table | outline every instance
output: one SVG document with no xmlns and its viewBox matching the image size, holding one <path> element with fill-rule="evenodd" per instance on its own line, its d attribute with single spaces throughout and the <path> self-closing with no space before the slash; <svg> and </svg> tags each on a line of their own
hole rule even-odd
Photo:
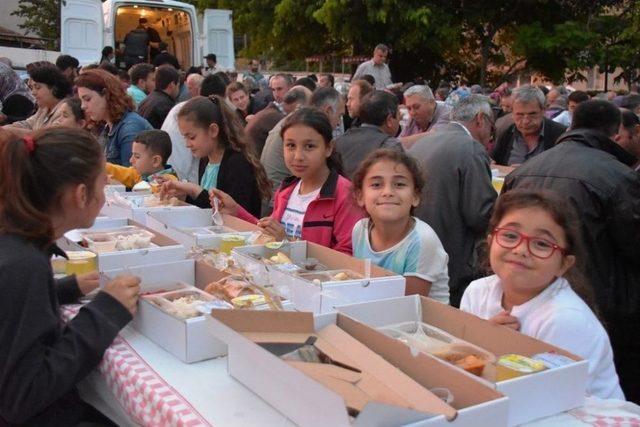
<svg viewBox="0 0 640 427">
<path fill-rule="evenodd" d="M 293 426 L 294 424 L 252 392 L 227 374 L 227 358 L 223 357 L 192 364 L 184 363 L 149 340 L 128 325 L 107 352 L 101 366 L 79 385 L 81 396 L 111 418 L 120 426 L 155 425 L 190 426 Z M 640 407 L 629 402 L 605 401 L 595 398 L 588 398 L 585 407 L 525 424 L 529 427 L 571 427 L 598 426 L 640 427 Z M 140 393 L 135 391 L 136 386 L 152 388 L 154 384 L 174 400 L 173 410 L 156 402 L 155 419 L 142 423 L 132 417 L 131 405 L 143 405 Z M 114 367 L 120 370 L 119 377 L 133 378 L 137 374 L 154 376 L 151 380 L 140 379 L 115 387 L 112 380 Z M 68 318 L 76 313 L 79 306 L 69 306 L 63 310 L 63 315 Z M 128 358 L 130 362 L 122 362 Z"/>
</svg>

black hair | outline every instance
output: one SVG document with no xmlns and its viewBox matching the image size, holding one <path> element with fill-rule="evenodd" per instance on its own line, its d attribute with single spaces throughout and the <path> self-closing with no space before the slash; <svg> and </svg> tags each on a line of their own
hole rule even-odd
<svg viewBox="0 0 640 427">
<path fill-rule="evenodd" d="M 129 70 L 129 74 L 131 78 L 131 83 L 135 86 L 139 80 L 146 80 L 149 74 L 154 72 L 155 68 L 154 66 L 146 63 L 142 63 L 132 66 Z"/>
<path fill-rule="evenodd" d="M 120 70 L 113 64 L 109 62 L 105 61 L 103 61 L 98 67 L 98 69 L 102 69 L 115 76 L 118 76 Z"/>
<path fill-rule="evenodd" d="M 69 97 L 61 101 L 68 105 L 76 121 L 85 119 L 84 111 L 81 106 L 81 102 L 79 98 L 75 97 Z"/>
<path fill-rule="evenodd" d="M 587 101 L 591 98 L 590 97 L 587 92 L 577 90 L 572 92 L 568 95 L 567 101 L 575 102 L 575 103 L 579 104 L 583 102 Z"/>
<path fill-rule="evenodd" d="M 222 71 L 219 71 L 213 74 L 217 76 L 224 82 L 225 86 L 229 85 L 231 82 L 231 80 L 226 72 Z"/>
<path fill-rule="evenodd" d="M 224 97 L 226 92 L 226 84 L 219 76 L 214 74 L 215 75 L 208 75 L 203 79 L 200 91 L 200 95 L 207 97 L 213 95 Z"/>
<path fill-rule="evenodd" d="M 367 81 L 370 85 L 374 86 L 375 84 L 375 79 L 372 75 L 368 74 L 364 74 L 360 79 Z"/>
<path fill-rule="evenodd" d="M 88 198 L 94 198 L 96 191 L 95 181 L 104 168 L 104 155 L 96 139 L 87 130 L 53 127 L 36 132 L 32 138 L 18 138 L 8 130 L 0 129 L 0 208 L 0 232 L 20 235 L 42 247 L 47 247 L 54 242 L 54 226 L 51 221 L 52 209 L 60 209 L 62 193 L 71 185 L 86 184 Z"/>
<path fill-rule="evenodd" d="M 224 97 L 212 95 L 210 97 L 198 96 L 191 99 L 185 103 L 178 113 L 178 117 L 191 122 L 199 128 L 208 129 L 214 122 L 218 127 L 219 131 L 217 139 L 219 146 L 226 150 L 231 149 L 240 153 L 252 165 L 258 189 L 262 198 L 269 198 L 271 194 L 271 184 L 263 167 L 246 140 L 243 127 L 237 114 L 228 107 Z"/>
<path fill-rule="evenodd" d="M 621 120 L 621 116 L 620 109 L 611 102 L 602 100 L 590 100 L 579 104 L 573 114 L 571 129 L 590 129 L 600 131 L 610 138 L 618 132 Z"/>
<path fill-rule="evenodd" d="M 187 69 L 186 76 L 187 77 L 191 74 L 198 74 L 202 75 L 202 67 L 200 66 L 192 66 Z"/>
<path fill-rule="evenodd" d="M 625 108 L 620 109 L 621 113 L 622 125 L 624 128 L 631 129 L 640 124 L 640 119 L 637 114 L 632 111 Z"/>
<path fill-rule="evenodd" d="M 564 274 L 572 288 L 597 315 L 598 312 L 592 287 L 585 274 L 586 258 L 580 230 L 580 221 L 575 209 L 568 200 L 557 193 L 547 190 L 516 189 L 503 193 L 497 200 L 489 224 L 488 234 L 491 235 L 502 219 L 507 213 L 513 210 L 527 208 L 538 208 L 544 210 L 563 231 L 565 235 L 566 245 L 564 255 L 574 255 L 577 262 Z"/>
<path fill-rule="evenodd" d="M 126 82 L 130 83 L 131 82 L 131 78 L 127 71 L 123 70 L 119 70 L 117 75 L 120 80 Z"/>
<path fill-rule="evenodd" d="M 168 133 L 162 130 L 153 129 L 143 131 L 137 134 L 134 139 L 134 142 L 145 145 L 152 155 L 160 155 L 162 161 L 162 165 L 165 167 L 172 152 L 172 146 L 170 137 Z"/>
<path fill-rule="evenodd" d="M 329 73 L 324 73 L 319 76 L 324 76 L 328 78 L 331 84 L 331 86 L 334 86 L 335 82 L 335 78 L 334 78 L 333 74 Z"/>
<path fill-rule="evenodd" d="M 308 88 L 312 92 L 316 90 L 317 85 L 316 84 L 311 78 L 307 77 L 303 77 L 298 79 L 294 82 L 294 86 L 298 85 L 301 86 Z"/>
<path fill-rule="evenodd" d="M 29 77 L 35 82 L 47 85 L 52 91 L 54 97 L 60 100 L 72 94 L 72 86 L 69 80 L 58 67 L 48 64 L 30 69 Z"/>
<path fill-rule="evenodd" d="M 408 155 L 403 151 L 388 149 L 379 149 L 370 153 L 360 164 L 353 175 L 352 182 L 353 185 L 352 190 L 355 198 L 357 199 L 358 195 L 362 193 L 365 177 L 371 167 L 378 162 L 388 160 L 405 166 L 410 172 L 414 188 L 414 194 L 419 195 L 421 194 L 425 184 L 425 178 L 415 158 Z M 413 215 L 415 207 L 411 207 L 410 214 Z"/>
<path fill-rule="evenodd" d="M 295 111 L 285 118 L 280 134 L 284 142 L 284 133 L 290 128 L 297 125 L 303 125 L 311 128 L 321 135 L 326 145 L 330 147 L 333 143 L 333 130 L 330 122 L 326 114 L 320 109 L 312 107 L 303 107 Z M 334 147 L 332 153 L 327 159 L 327 166 L 332 170 L 344 176 L 344 171 L 340 157 Z"/>
<path fill-rule="evenodd" d="M 64 54 L 57 57 L 55 65 L 62 71 L 63 71 L 69 68 L 77 68 L 79 67 L 79 63 L 78 59 L 72 56 Z"/>
<path fill-rule="evenodd" d="M 104 59 L 114 52 L 114 48 L 111 46 L 105 46 L 102 50 L 101 54 Z"/>
<path fill-rule="evenodd" d="M 383 91 L 373 91 L 372 93 L 368 94 L 362 99 L 360 107 L 359 116 L 360 120 L 364 123 L 371 124 L 377 126 L 383 125 L 389 115 L 396 116 L 398 108 L 398 101 L 397 97 L 390 93 Z"/>
<path fill-rule="evenodd" d="M 157 90 L 164 90 L 172 83 L 179 84 L 180 76 L 178 72 L 173 66 L 169 65 L 162 65 L 156 69 L 155 73 L 156 87 Z"/>
</svg>

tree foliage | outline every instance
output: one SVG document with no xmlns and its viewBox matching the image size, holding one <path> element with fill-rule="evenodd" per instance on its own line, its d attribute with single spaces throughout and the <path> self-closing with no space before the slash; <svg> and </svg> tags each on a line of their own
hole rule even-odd
<svg viewBox="0 0 640 427">
<path fill-rule="evenodd" d="M 50 49 L 56 49 L 60 32 L 60 0 L 19 0 L 17 9 L 10 14 L 24 19 L 24 22 L 18 26 L 24 30 L 27 35 L 32 34 L 42 38 L 46 39 L 46 47 Z"/>
<path fill-rule="evenodd" d="M 567 70 L 573 78 L 580 78 L 579 70 L 596 65 L 611 72 L 618 66 L 625 70 L 616 78 L 628 81 L 639 78 L 637 71 L 640 65 L 640 7 L 634 0 L 318 0 L 193 0 L 201 7 L 229 8 L 234 11 L 234 27 L 237 34 L 247 34 L 251 42 L 245 55 L 259 55 L 283 62 L 315 55 L 369 55 L 377 43 L 385 43 L 392 48 L 391 69 L 397 80 L 406 81 L 419 76 L 436 82 L 441 78 L 451 79 L 456 77 L 473 82 L 496 83 L 507 74 L 523 70 L 539 72 L 556 81 L 564 80 Z"/>
</svg>

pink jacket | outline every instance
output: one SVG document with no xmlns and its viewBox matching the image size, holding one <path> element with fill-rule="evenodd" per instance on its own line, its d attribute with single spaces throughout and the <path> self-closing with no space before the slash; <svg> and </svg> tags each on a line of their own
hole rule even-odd
<svg viewBox="0 0 640 427">
<path fill-rule="evenodd" d="M 347 179 L 332 171 L 322 187 L 317 198 L 310 203 L 305 214 L 302 230 L 302 239 L 316 243 L 347 254 L 352 255 L 352 245 L 351 234 L 355 224 L 358 220 L 364 217 L 363 211 L 354 203 L 351 191 L 351 182 Z M 274 199 L 274 207 L 271 217 L 280 220 L 283 215 L 292 192 L 299 179 L 295 177 L 290 177 L 284 180 L 280 188 L 276 193 Z M 249 222 L 257 223 L 257 219 L 241 207 L 237 217 Z"/>
</svg>

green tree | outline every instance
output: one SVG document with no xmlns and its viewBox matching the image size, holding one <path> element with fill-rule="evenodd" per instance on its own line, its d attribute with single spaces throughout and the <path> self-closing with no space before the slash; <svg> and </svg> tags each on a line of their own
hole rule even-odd
<svg viewBox="0 0 640 427">
<path fill-rule="evenodd" d="M 19 0 L 18 9 L 10 14 L 24 19 L 23 23 L 18 26 L 22 29 L 28 34 L 34 34 L 44 39 L 46 47 L 57 51 L 58 47 L 60 30 L 60 0 Z"/>
</svg>

